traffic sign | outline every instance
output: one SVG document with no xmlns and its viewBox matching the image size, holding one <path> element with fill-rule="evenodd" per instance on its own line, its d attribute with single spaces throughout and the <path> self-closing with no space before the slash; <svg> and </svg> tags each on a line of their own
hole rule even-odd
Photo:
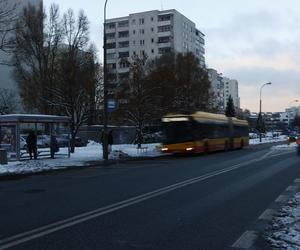
<svg viewBox="0 0 300 250">
<path fill-rule="evenodd" d="M 112 99 L 108 100 L 107 104 L 108 112 L 114 112 L 116 108 L 116 101 Z"/>
</svg>

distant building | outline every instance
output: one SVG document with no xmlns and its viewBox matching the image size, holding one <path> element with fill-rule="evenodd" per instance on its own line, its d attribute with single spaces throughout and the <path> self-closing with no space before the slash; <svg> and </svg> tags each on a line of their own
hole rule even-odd
<svg viewBox="0 0 300 250">
<path fill-rule="evenodd" d="M 211 94 L 213 94 L 213 106 L 220 112 L 224 112 L 224 106 L 225 108 L 224 101 L 224 84 L 222 74 L 217 72 L 217 70 L 213 69 L 208 69 L 207 72 L 208 72 L 209 80 L 211 84 Z"/>
<path fill-rule="evenodd" d="M 0 89 L 7 89 L 11 90 L 16 93 L 17 97 L 19 96 L 19 92 L 18 89 L 17 84 L 13 78 L 12 73 L 12 68 L 11 66 L 1 65 L 0 63 Z M 24 7 L 28 5 L 29 4 L 33 6 L 38 6 L 41 4 L 43 4 L 43 0 L 9 0 L 10 7 L 11 6 L 16 6 L 15 10 L 16 14 L 16 15 L 20 15 Z M 0 62 L 4 62 L 9 63 L 11 60 L 11 55 L 7 54 L 2 51 L 0 51 Z M 9 36 L 13 36 L 13 30 Z M 21 105 L 19 105 L 20 110 L 18 111 L 21 111 Z"/>
<path fill-rule="evenodd" d="M 233 100 L 234 104 L 234 105 L 236 108 L 240 108 L 240 101 L 239 94 L 238 81 L 233 79 L 225 78 L 224 76 L 223 80 L 224 86 L 224 108 L 226 109 L 229 96 L 231 96 Z"/>
<path fill-rule="evenodd" d="M 196 24 L 176 10 L 172 9 L 170 10 L 160 11 L 156 10 L 131 14 L 128 16 L 110 19 L 106 20 L 107 56 L 107 66 L 109 70 L 109 80 L 111 84 L 116 83 L 122 83 L 122 79 L 127 78 L 129 70 L 129 65 L 121 62 L 124 57 L 130 60 L 130 56 L 146 54 L 151 60 L 166 53 L 173 52 L 179 53 L 192 52 L 199 60 L 203 67 L 205 64 L 204 35 L 200 30 L 196 28 Z"/>
</svg>

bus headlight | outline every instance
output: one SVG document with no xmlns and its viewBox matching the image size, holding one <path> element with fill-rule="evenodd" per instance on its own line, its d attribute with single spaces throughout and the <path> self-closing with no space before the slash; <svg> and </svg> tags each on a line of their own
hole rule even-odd
<svg viewBox="0 0 300 250">
<path fill-rule="evenodd" d="M 191 151 L 195 149 L 191 147 L 190 147 L 185 149 L 187 150 L 185 151 Z"/>
<path fill-rule="evenodd" d="M 169 149 L 165 147 L 160 150 L 162 151 L 168 151 Z"/>
</svg>

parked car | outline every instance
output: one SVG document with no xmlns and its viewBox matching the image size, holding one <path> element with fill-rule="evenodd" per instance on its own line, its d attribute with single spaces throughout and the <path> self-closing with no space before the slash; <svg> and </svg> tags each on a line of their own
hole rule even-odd
<svg viewBox="0 0 300 250">
<path fill-rule="evenodd" d="M 57 140 L 59 147 L 67 147 L 69 144 L 69 135 L 67 134 L 63 134 L 59 136 L 58 135 Z M 75 137 L 75 147 L 82 147 L 87 145 L 87 143 L 83 141 L 80 137 Z"/>
</svg>

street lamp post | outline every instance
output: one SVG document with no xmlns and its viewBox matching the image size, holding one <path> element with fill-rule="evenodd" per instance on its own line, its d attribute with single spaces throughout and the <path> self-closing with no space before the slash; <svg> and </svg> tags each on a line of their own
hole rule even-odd
<svg viewBox="0 0 300 250">
<path fill-rule="evenodd" d="M 108 117 L 108 112 L 107 107 L 108 109 L 107 100 L 107 56 L 106 49 L 107 51 L 106 39 L 107 41 L 106 34 L 106 10 L 107 2 L 108 0 L 105 1 L 104 10 L 104 26 L 103 33 L 104 31 L 103 38 L 103 51 L 104 55 L 103 56 L 103 71 L 104 75 L 103 78 L 103 89 L 104 93 L 103 97 L 104 99 L 103 122 L 103 134 L 102 139 L 103 139 L 102 143 L 103 147 L 103 158 L 104 160 L 108 160 L 108 135 L 107 131 Z"/>
<path fill-rule="evenodd" d="M 261 115 L 262 109 L 262 91 L 263 87 L 267 85 L 271 85 L 273 83 L 269 82 L 264 84 L 263 84 L 260 89 L 260 102 L 259 117 L 259 127 L 260 129 L 259 134 L 260 142 L 262 142 L 262 131 L 261 133 L 262 125 L 262 121 L 263 123 L 262 117 L 262 113 Z"/>
<path fill-rule="evenodd" d="M 290 128 L 290 110 L 288 110 L 288 128 Z M 291 105 L 291 104 L 295 102 L 298 102 L 297 98 L 296 100 L 291 101 L 288 105 L 289 109 Z"/>
</svg>

